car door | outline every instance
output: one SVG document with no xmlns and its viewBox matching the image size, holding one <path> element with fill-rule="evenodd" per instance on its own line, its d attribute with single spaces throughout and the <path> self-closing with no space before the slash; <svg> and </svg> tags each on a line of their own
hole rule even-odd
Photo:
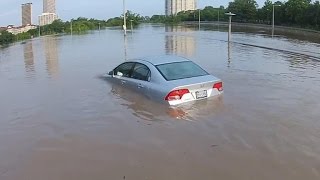
<svg viewBox="0 0 320 180">
<path fill-rule="evenodd" d="M 134 89 L 140 93 L 145 94 L 143 95 L 149 96 L 149 90 L 151 74 L 150 69 L 145 65 L 140 63 L 136 63 L 132 70 L 130 82 L 128 84 Z"/>
<path fill-rule="evenodd" d="M 120 84 L 125 87 L 128 87 L 129 85 L 130 79 L 135 62 L 126 62 L 121 64 L 113 70 L 113 76 L 115 80 L 118 84 Z"/>
</svg>

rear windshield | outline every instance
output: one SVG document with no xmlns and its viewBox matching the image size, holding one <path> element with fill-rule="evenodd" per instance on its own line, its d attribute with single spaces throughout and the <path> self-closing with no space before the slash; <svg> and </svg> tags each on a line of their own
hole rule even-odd
<svg viewBox="0 0 320 180">
<path fill-rule="evenodd" d="M 200 67 L 194 63 L 190 61 L 186 61 L 184 62 L 180 62 L 165 64 L 158 65 L 156 66 L 159 71 L 167 81 L 169 81 L 187 78 L 202 76 L 207 75 L 209 74 Z"/>
</svg>

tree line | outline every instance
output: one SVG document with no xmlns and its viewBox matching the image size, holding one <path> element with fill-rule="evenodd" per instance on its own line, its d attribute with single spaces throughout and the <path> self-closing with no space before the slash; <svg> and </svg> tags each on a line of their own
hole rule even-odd
<svg viewBox="0 0 320 180">
<path fill-rule="evenodd" d="M 266 0 L 263 7 L 259 8 L 257 2 L 254 0 L 234 0 L 225 8 L 224 6 L 216 7 L 208 6 L 203 9 L 194 11 L 186 11 L 180 12 L 176 15 L 169 16 L 161 15 L 154 15 L 150 18 L 141 16 L 138 14 L 128 11 L 126 15 L 128 27 L 131 23 L 135 26 L 142 22 L 161 23 L 179 23 L 185 21 L 197 21 L 200 15 L 201 21 L 227 21 L 229 18 L 224 14 L 227 12 L 231 12 L 236 14 L 232 21 L 251 23 L 272 24 L 273 8 L 275 13 L 275 24 L 279 25 L 299 27 L 320 30 L 320 4 L 319 0 L 314 1 L 308 0 L 288 0 L 285 2 L 277 1 L 273 4 L 271 0 Z M 89 19 L 81 17 L 69 21 L 55 20 L 51 25 L 42 26 L 38 29 L 31 30 L 27 32 L 16 35 L 14 35 L 5 31 L 0 32 L 0 45 L 8 44 L 17 41 L 27 39 L 41 35 L 45 35 L 63 33 L 70 33 L 72 28 L 72 33 L 83 33 L 89 30 L 114 26 L 123 26 L 123 16 L 111 18 L 107 20 L 103 20 Z"/>
<path fill-rule="evenodd" d="M 6 31 L 0 32 L 0 45 L 9 44 L 18 41 L 29 39 L 40 36 L 47 35 L 65 33 L 76 33 L 74 34 L 84 33 L 90 30 L 96 30 L 100 28 L 103 28 L 115 26 L 123 26 L 123 16 L 121 17 L 116 17 L 105 20 L 90 19 L 82 17 L 76 19 L 72 19 L 69 21 L 56 20 L 51 24 L 39 27 L 40 28 L 30 30 L 26 32 L 14 35 Z M 142 22 L 149 20 L 147 17 L 144 17 L 130 11 L 127 11 L 126 15 L 127 19 L 127 24 L 129 25 L 132 23 L 133 26 L 135 26 Z"/>
<path fill-rule="evenodd" d="M 171 16 L 159 15 L 155 15 L 151 17 L 150 21 L 156 23 L 178 23 L 184 21 L 198 21 L 199 17 L 199 10 L 200 12 L 200 17 L 201 21 L 226 21 L 229 19 L 225 15 L 226 12 L 231 12 L 236 14 L 232 21 L 240 22 L 270 24 L 272 23 L 272 18 L 273 8 L 274 6 L 275 18 L 275 24 L 277 25 L 292 26 L 320 30 L 320 5 L 319 0 L 313 2 L 310 0 L 289 0 L 285 2 L 277 1 L 273 4 L 271 0 L 266 0 L 263 7 L 259 8 L 257 2 L 254 0 L 235 0 L 230 2 L 227 8 L 222 6 L 215 8 L 211 6 L 208 6 L 203 9 L 194 11 L 188 11 L 180 12 L 176 15 Z"/>
</svg>

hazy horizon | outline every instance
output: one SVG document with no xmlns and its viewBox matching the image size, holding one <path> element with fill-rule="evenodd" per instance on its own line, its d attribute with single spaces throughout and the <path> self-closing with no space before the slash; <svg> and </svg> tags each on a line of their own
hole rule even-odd
<svg viewBox="0 0 320 180">
<path fill-rule="evenodd" d="M 60 0 L 56 0 L 57 2 L 56 8 L 59 18 L 63 20 L 68 20 L 72 18 L 83 17 L 101 19 L 108 19 L 112 17 L 120 16 L 122 13 L 122 0 L 110 0 L 106 1 L 100 0 L 86 0 L 78 1 L 72 0 L 64 1 Z M 38 24 L 38 17 L 42 12 L 42 0 L 0 0 L 0 26 L 6 26 L 10 24 L 17 26 L 21 25 L 21 4 L 30 2 L 33 3 L 33 8 L 32 13 L 33 18 L 32 20 L 33 24 Z M 139 14 L 143 16 L 150 16 L 156 14 L 164 14 L 165 10 L 165 0 L 154 0 L 150 1 L 146 0 L 126 0 L 126 5 L 127 9 Z M 198 0 L 200 9 L 206 6 L 218 7 L 222 5 L 226 7 L 230 1 L 222 0 Z M 256 0 L 261 8 L 265 0 Z M 75 2 L 77 6 L 73 6 Z"/>
</svg>

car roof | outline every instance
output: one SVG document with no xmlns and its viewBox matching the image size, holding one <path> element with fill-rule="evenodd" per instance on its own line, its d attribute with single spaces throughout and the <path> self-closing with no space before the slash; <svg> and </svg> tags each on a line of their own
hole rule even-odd
<svg viewBox="0 0 320 180">
<path fill-rule="evenodd" d="M 183 57 L 171 55 L 166 55 L 162 56 L 157 56 L 147 57 L 139 58 L 139 60 L 144 61 L 146 61 L 156 66 L 157 65 L 166 64 L 170 63 L 181 62 L 190 61 L 190 60 Z"/>
</svg>

